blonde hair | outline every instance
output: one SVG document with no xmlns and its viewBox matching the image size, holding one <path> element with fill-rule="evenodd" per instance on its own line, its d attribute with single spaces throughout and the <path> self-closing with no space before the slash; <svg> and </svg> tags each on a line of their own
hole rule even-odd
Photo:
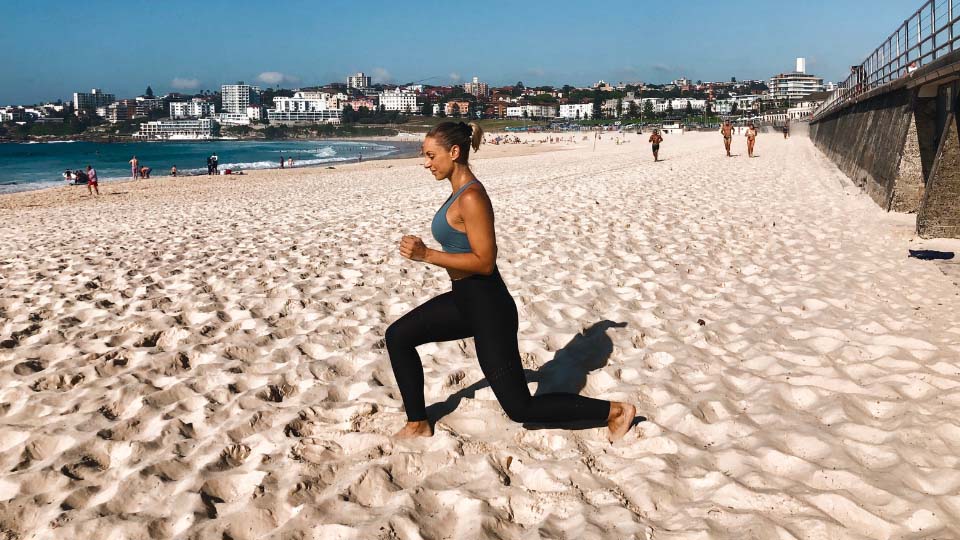
<svg viewBox="0 0 960 540">
<path fill-rule="evenodd" d="M 437 125 L 428 132 L 426 137 L 434 138 L 441 146 L 448 150 L 455 146 L 460 147 L 460 156 L 457 161 L 464 164 L 468 163 L 470 149 L 478 151 L 483 139 L 483 128 L 476 122 L 465 123 L 444 122 Z"/>
</svg>

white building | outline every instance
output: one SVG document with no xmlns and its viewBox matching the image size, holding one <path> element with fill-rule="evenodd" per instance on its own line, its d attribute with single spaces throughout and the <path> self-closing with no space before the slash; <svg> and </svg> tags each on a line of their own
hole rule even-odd
<svg viewBox="0 0 960 540">
<path fill-rule="evenodd" d="M 210 117 L 216 113 L 214 103 L 195 98 L 188 102 L 171 102 L 169 105 L 169 115 L 171 119 L 198 118 Z"/>
<path fill-rule="evenodd" d="M 776 100 L 797 100 L 812 93 L 824 91 L 824 86 L 823 79 L 805 72 L 805 58 L 797 58 L 796 71 L 784 74 L 782 73 L 770 78 L 768 85 L 770 98 Z"/>
<path fill-rule="evenodd" d="M 713 105 L 713 109 L 715 113 L 725 115 L 737 113 L 745 113 L 758 110 L 761 96 L 755 95 L 746 95 L 742 96 L 732 96 L 728 99 L 720 99 L 715 101 Z"/>
<path fill-rule="evenodd" d="M 507 107 L 506 117 L 511 118 L 557 118 L 557 107 L 552 105 L 519 105 Z"/>
<path fill-rule="evenodd" d="M 214 137 L 214 130 L 216 123 L 213 119 L 205 118 L 204 119 L 182 120 L 168 120 L 148 122 L 141 124 L 139 132 L 133 135 L 135 139 L 172 140 L 209 139 Z"/>
<path fill-rule="evenodd" d="M 347 87 L 350 88 L 363 89 L 371 87 L 371 79 L 368 75 L 367 77 L 363 72 L 359 72 L 355 75 L 347 77 Z"/>
<path fill-rule="evenodd" d="M 343 94 L 331 94 L 323 92 L 296 92 L 293 97 L 274 97 L 274 108 L 267 111 L 267 117 L 271 122 L 288 123 L 325 123 L 340 124 L 342 117 L 341 98 L 344 103 L 347 97 Z"/>
<path fill-rule="evenodd" d="M 245 114 L 248 106 L 259 104 L 260 88 L 256 86 L 247 85 L 242 83 L 233 85 L 222 85 L 221 89 L 222 111 L 228 113 L 241 113 Z"/>
<path fill-rule="evenodd" d="M 417 94 L 412 92 L 407 92 L 398 88 L 396 89 L 383 92 L 379 94 L 379 104 L 387 111 L 398 111 L 410 113 L 414 113 L 418 111 L 417 102 Z"/>
<path fill-rule="evenodd" d="M 222 125 L 229 126 L 248 126 L 251 122 L 251 118 L 247 115 L 246 111 L 239 113 L 222 112 L 215 115 L 217 122 Z"/>
<path fill-rule="evenodd" d="M 254 121 L 260 121 L 263 117 L 263 107 L 259 105 L 252 105 L 247 107 L 246 114 L 249 120 Z"/>
<path fill-rule="evenodd" d="M 796 121 L 809 120 L 811 116 L 830 96 L 830 92 L 825 91 L 808 95 L 804 97 L 792 107 L 787 110 L 787 117 L 791 120 Z"/>
<path fill-rule="evenodd" d="M 139 107 L 146 111 L 155 110 L 161 110 L 164 108 L 165 102 L 163 98 L 152 98 L 144 96 L 139 96 L 134 99 Z"/>
<path fill-rule="evenodd" d="M 79 115 L 82 112 L 94 112 L 97 108 L 106 106 L 116 101 L 115 94 L 104 93 L 99 89 L 92 89 L 90 93 L 76 92 L 73 95 L 74 108 L 75 114 Z"/>
<path fill-rule="evenodd" d="M 582 103 L 578 104 L 564 104 L 559 106 L 559 117 L 566 119 L 587 119 L 591 117 L 593 113 L 593 107 L 592 103 Z"/>
<path fill-rule="evenodd" d="M 477 97 L 487 97 L 489 94 L 489 88 L 488 83 L 480 82 L 478 77 L 473 77 L 472 82 L 464 83 L 464 91 Z"/>
<path fill-rule="evenodd" d="M 290 124 L 315 124 L 319 123 L 340 124 L 342 120 L 342 111 L 330 109 L 310 111 L 295 111 L 287 112 L 271 109 L 267 111 L 267 116 L 270 122 Z"/>
</svg>

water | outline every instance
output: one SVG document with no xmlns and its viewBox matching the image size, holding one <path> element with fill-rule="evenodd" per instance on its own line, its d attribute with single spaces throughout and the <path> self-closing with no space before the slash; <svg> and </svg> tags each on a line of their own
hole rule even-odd
<svg viewBox="0 0 960 540">
<path fill-rule="evenodd" d="M 96 168 L 101 181 L 131 178 L 129 161 L 135 154 L 141 164 L 152 168 L 151 176 L 168 176 L 172 166 L 176 165 L 179 175 L 206 174 L 206 158 L 215 152 L 218 156 L 220 169 L 247 170 L 254 169 L 279 168 L 280 156 L 293 158 L 295 167 L 315 166 L 355 160 L 361 153 L 364 160 L 412 155 L 414 151 L 410 143 L 358 141 L 339 141 L 203 141 L 106 143 L 84 142 L 0 143 L 0 193 L 29 190 L 65 184 L 61 174 L 66 170 L 85 169 L 88 164 Z"/>
</svg>

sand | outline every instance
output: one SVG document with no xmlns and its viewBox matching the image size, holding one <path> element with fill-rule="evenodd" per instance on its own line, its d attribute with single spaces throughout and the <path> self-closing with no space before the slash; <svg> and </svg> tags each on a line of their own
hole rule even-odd
<svg viewBox="0 0 960 540">
<path fill-rule="evenodd" d="M 803 137 L 760 136 L 755 160 L 746 159 L 743 139 L 735 140 L 736 158 L 726 159 L 716 133 L 666 136 L 659 163 L 651 162 L 645 136 L 617 146 L 611 137 L 572 144 L 483 148 L 474 163 L 496 206 L 500 269 L 519 307 L 521 352 L 534 392 L 565 390 L 635 403 L 642 418 L 621 442 L 610 445 L 602 428 L 528 429 L 507 419 L 482 379 L 471 340 L 422 346 L 427 400 L 439 421 L 433 438 L 396 443 L 388 436 L 405 421 L 382 338 L 387 325 L 411 308 L 450 287 L 442 270 L 401 259 L 395 246 L 404 233 L 429 237 L 429 220 L 450 192 L 409 159 L 330 168 L 263 172 L 232 178 L 202 178 L 102 184 L 100 199 L 87 197 L 85 188 L 61 188 L 0 198 L 0 538 L 219 539 L 517 538 L 760 539 L 954 538 L 960 536 L 960 317 L 957 286 L 946 262 L 909 257 L 909 250 L 958 251 L 960 242 L 916 240 L 911 216 L 883 213 Z"/>
</svg>

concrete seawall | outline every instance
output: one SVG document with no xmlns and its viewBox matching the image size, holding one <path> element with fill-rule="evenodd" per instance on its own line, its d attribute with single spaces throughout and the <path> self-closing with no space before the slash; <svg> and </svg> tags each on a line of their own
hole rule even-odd
<svg viewBox="0 0 960 540">
<path fill-rule="evenodd" d="M 810 124 L 810 136 L 814 143 L 857 185 L 885 210 L 918 214 L 917 231 L 921 237 L 960 237 L 960 141 L 954 112 L 957 104 L 958 83 L 951 81 L 944 83 L 937 82 L 921 87 L 911 87 L 906 84 L 867 96 Z"/>
</svg>

